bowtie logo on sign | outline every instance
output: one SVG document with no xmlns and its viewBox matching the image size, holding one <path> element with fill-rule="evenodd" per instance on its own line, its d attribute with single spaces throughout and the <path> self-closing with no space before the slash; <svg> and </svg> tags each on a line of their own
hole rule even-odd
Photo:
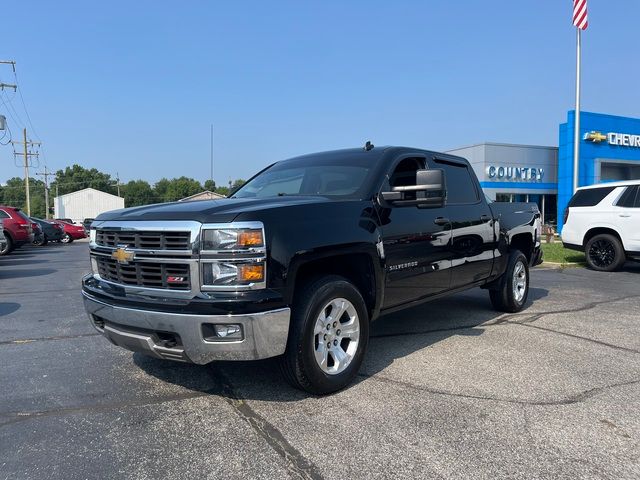
<svg viewBox="0 0 640 480">
<path fill-rule="evenodd" d="M 618 146 L 640 148 L 640 135 L 610 132 L 606 135 L 597 131 L 592 131 L 587 133 L 583 136 L 583 140 L 598 144 L 606 141 L 609 145 Z"/>
<path fill-rule="evenodd" d="M 522 181 L 533 182 L 538 182 L 542 180 L 545 172 L 543 168 L 529 167 L 499 166 L 491 165 L 486 168 L 486 172 L 489 179 L 496 180 Z"/>
</svg>

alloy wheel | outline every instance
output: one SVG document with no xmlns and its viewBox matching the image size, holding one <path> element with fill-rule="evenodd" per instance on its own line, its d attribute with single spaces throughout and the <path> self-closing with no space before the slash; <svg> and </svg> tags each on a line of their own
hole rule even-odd
<svg viewBox="0 0 640 480">
<path fill-rule="evenodd" d="M 355 307 L 349 300 L 342 298 L 336 298 L 327 303 L 322 309 L 316 320 L 314 327 L 313 343 L 315 360 L 323 372 L 332 375 L 342 373 L 351 363 L 357 351 L 360 338 L 360 324 L 358 315 Z"/>
<path fill-rule="evenodd" d="M 513 295 L 515 300 L 520 304 L 523 300 L 526 292 L 527 284 L 526 269 L 524 265 L 521 261 L 518 261 L 514 267 L 513 276 Z"/>
<path fill-rule="evenodd" d="M 592 243 L 588 253 L 591 260 L 597 267 L 604 268 L 609 267 L 615 260 L 616 252 L 613 244 L 605 239 L 600 239 Z"/>
</svg>

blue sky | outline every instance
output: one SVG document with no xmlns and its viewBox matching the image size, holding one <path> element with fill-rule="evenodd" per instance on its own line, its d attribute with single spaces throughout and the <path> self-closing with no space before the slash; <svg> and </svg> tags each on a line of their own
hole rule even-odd
<svg viewBox="0 0 640 480">
<path fill-rule="evenodd" d="M 49 168 L 56 169 L 75 163 L 97 168 L 127 180 L 141 178 L 154 182 L 163 177 L 186 175 L 203 181 L 209 177 L 209 124 L 215 123 L 215 180 L 223 185 L 231 178 L 246 178 L 270 162 L 308 152 L 361 145 L 369 138 L 375 144 L 407 145 L 440 150 L 485 141 L 557 145 L 558 127 L 574 102 L 575 31 L 571 24 L 572 0 L 506 1 L 308 1 L 237 2 L 144 0 L 99 2 L 75 1 L 56 2 L 23 0 L 4 6 L 0 59 L 16 59 L 20 84 Z M 583 36 L 583 110 L 640 117 L 640 73 L 638 27 L 640 4 L 637 0 L 589 0 L 590 27 Z M 0 146 L 0 182 L 23 173 L 13 163 L 10 146 Z M 12 83 L 11 69 L 0 65 L 0 81 Z M 20 127 L 8 118 L 15 137 Z M 21 114 L 19 96 L 12 103 Z M 7 115 L 6 107 L 0 104 L 0 113 Z"/>
</svg>

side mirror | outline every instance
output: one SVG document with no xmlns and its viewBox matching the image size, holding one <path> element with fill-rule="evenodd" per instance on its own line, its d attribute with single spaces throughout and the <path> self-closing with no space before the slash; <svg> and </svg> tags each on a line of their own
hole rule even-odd
<svg viewBox="0 0 640 480">
<path fill-rule="evenodd" d="M 420 208 L 435 208 L 444 206 L 446 194 L 445 185 L 444 172 L 442 169 L 416 170 L 416 185 L 393 187 L 390 192 L 381 192 L 381 198 L 395 206 L 417 206 Z"/>
</svg>

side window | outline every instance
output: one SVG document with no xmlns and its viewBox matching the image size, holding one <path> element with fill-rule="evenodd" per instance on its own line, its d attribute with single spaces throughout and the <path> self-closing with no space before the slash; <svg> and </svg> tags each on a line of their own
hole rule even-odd
<svg viewBox="0 0 640 480">
<path fill-rule="evenodd" d="M 388 182 L 390 188 L 401 186 L 405 186 L 416 185 L 417 179 L 416 174 L 417 170 L 424 169 L 425 167 L 425 158 L 412 157 L 410 158 L 405 158 L 398 163 L 391 174 Z M 415 192 L 406 192 L 404 197 L 408 200 L 417 198 Z"/>
<path fill-rule="evenodd" d="M 571 199 L 567 207 L 590 207 L 598 204 L 617 187 L 601 187 L 599 188 L 591 188 L 577 191 Z"/>
<path fill-rule="evenodd" d="M 0 219 L 6 218 L 10 218 L 10 217 L 5 211 L 1 210 L 0 211 Z"/>
<path fill-rule="evenodd" d="M 621 196 L 615 205 L 621 207 L 634 208 L 640 208 L 640 198 L 639 194 L 640 186 L 631 186 L 626 188 L 625 192 Z"/>
<path fill-rule="evenodd" d="M 450 162 L 443 160 L 435 159 L 435 167 L 444 169 L 447 192 L 447 204 L 470 204 L 478 202 L 479 198 L 475 182 L 474 182 L 466 165 Z"/>
</svg>

